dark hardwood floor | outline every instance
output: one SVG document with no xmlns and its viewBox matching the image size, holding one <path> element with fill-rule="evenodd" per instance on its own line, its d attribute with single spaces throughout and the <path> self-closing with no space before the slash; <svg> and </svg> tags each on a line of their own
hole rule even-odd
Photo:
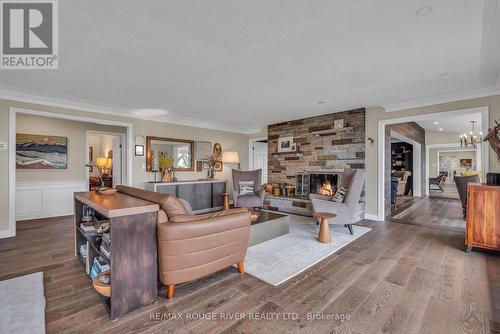
<svg viewBox="0 0 500 334">
<path fill-rule="evenodd" d="M 131 313 L 115 321 L 110 321 L 108 313 L 100 302 L 81 266 L 73 257 L 73 241 L 71 217 L 18 222 L 17 238 L 0 240 L 0 280 L 40 271 L 44 272 L 45 295 L 47 299 L 46 316 L 46 329 L 48 333 L 189 333 L 370 333 L 374 332 L 395 333 L 500 333 L 500 259 L 496 254 L 477 251 L 467 255 L 464 251 L 464 233 L 396 223 L 361 222 L 373 230 L 341 250 L 294 278 L 277 287 L 269 285 L 247 274 L 241 275 L 233 267 L 189 284 L 180 285 L 173 300 L 164 299 L 165 289 L 161 288 L 158 302 Z M 216 319 L 199 319 L 203 316 L 212 315 Z M 308 314 L 331 319 L 313 319 Z M 258 316 L 267 316 L 268 320 L 256 320 Z"/>
<path fill-rule="evenodd" d="M 464 231 L 466 223 L 463 217 L 463 211 L 461 201 L 457 199 L 445 198 L 426 197 L 424 198 L 416 198 L 414 202 L 410 202 L 411 205 L 402 206 L 386 218 L 394 222 L 408 223 L 426 227 L 441 228 L 458 231 Z"/>
</svg>

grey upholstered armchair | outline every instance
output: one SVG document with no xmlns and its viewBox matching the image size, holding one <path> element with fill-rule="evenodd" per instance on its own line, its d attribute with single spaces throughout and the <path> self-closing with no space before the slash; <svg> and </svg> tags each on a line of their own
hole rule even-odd
<svg viewBox="0 0 500 334">
<path fill-rule="evenodd" d="M 235 207 L 258 208 L 262 207 L 264 201 L 265 191 L 261 188 L 262 170 L 260 169 L 252 171 L 241 171 L 233 169 L 232 171 L 233 185 L 232 195 L 233 199 L 233 203 Z M 239 195 L 239 185 L 240 181 L 254 181 L 254 194 Z"/>
<path fill-rule="evenodd" d="M 366 176 L 366 173 L 364 169 L 345 169 L 341 179 L 343 187 L 347 188 L 347 192 L 343 203 L 335 202 L 324 196 L 314 194 L 310 194 L 310 198 L 312 202 L 313 212 L 327 212 L 336 214 L 336 217 L 328 222 L 332 224 L 340 224 L 344 225 L 348 228 L 351 235 L 353 234 L 352 224 L 357 222 L 360 219 L 356 219 L 356 213 Z"/>
</svg>

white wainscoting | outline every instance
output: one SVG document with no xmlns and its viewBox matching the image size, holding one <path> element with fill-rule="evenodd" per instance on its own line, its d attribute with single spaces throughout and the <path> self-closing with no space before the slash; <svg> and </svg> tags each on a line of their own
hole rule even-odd
<svg viewBox="0 0 500 334">
<path fill-rule="evenodd" d="M 86 190 L 87 185 L 86 181 L 69 181 L 65 182 L 17 182 L 16 185 L 15 205 L 16 209 L 16 220 L 21 220 L 43 218 L 69 215 L 73 214 L 73 193 Z"/>
</svg>

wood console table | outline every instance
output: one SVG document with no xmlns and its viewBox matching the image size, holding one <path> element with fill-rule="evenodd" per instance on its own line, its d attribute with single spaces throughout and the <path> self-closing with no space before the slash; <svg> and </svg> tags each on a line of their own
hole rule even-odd
<svg viewBox="0 0 500 334">
<path fill-rule="evenodd" d="M 500 250 L 500 186 L 477 184 L 468 184 L 467 214 L 467 223 L 465 243 L 467 247 L 467 252 L 471 251 L 472 247 L 484 248 L 494 250 Z"/>
<path fill-rule="evenodd" d="M 102 301 L 110 313 L 112 320 L 137 308 L 153 303 L 157 300 L 157 240 L 156 235 L 157 213 L 160 208 L 157 204 L 139 199 L 119 192 L 109 195 L 102 195 L 95 192 L 78 192 L 74 194 L 75 212 L 74 232 L 75 240 L 75 255 L 83 264 L 87 268 L 92 265 L 95 257 L 100 256 L 109 262 L 111 269 L 111 297 L 107 298 L 100 295 Z M 109 219 L 111 226 L 110 232 L 111 238 L 111 255 L 108 259 L 100 250 L 100 242 L 96 235 L 85 234 L 80 227 L 84 206 L 90 207 L 95 217 L 99 219 Z M 81 244 L 86 244 L 87 250 L 87 259 L 83 259 L 79 252 Z"/>
</svg>

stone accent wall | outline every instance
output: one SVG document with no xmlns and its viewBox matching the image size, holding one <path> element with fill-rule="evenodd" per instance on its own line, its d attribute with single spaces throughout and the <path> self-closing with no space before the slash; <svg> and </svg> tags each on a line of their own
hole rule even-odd
<svg viewBox="0 0 500 334">
<path fill-rule="evenodd" d="M 284 183 L 296 186 L 296 175 L 305 172 L 333 172 L 342 173 L 345 168 L 365 168 L 365 108 L 348 111 L 268 125 L 268 183 Z M 265 204 L 276 210 L 300 214 L 310 214 L 311 206 L 310 201 L 302 199 L 267 196 Z M 297 152 L 289 153 L 277 153 L 278 143 L 278 138 L 293 136 L 298 147 Z M 357 217 L 360 221 L 364 216 L 364 190 L 357 211 Z M 341 129 L 334 129 L 334 120 L 343 119 L 345 128 Z"/>
<path fill-rule="evenodd" d="M 365 108 L 353 110 L 274 124 L 268 126 L 268 183 L 285 183 L 295 185 L 296 175 L 302 172 L 326 171 L 343 172 L 344 168 L 365 168 Z M 296 153 L 277 153 L 278 138 L 292 136 L 298 147 Z M 345 129 L 334 129 L 334 121 L 338 119 L 344 119 Z"/>
</svg>

